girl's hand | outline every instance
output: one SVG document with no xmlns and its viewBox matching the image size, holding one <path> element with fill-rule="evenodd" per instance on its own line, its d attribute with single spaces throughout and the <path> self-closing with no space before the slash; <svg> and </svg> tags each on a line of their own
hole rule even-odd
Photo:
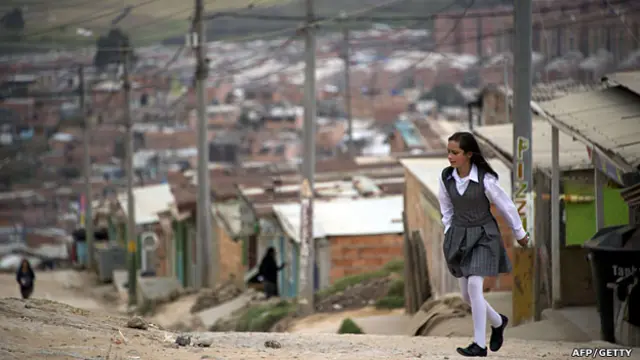
<svg viewBox="0 0 640 360">
<path fill-rule="evenodd" d="M 529 234 L 526 234 L 522 239 L 518 239 L 517 241 L 520 246 L 525 247 L 529 244 Z"/>
</svg>

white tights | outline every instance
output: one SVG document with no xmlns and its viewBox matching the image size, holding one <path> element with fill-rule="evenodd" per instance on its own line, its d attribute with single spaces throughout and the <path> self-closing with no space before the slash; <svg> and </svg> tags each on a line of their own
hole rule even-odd
<svg viewBox="0 0 640 360">
<path fill-rule="evenodd" d="M 502 318 L 489 304 L 485 299 L 483 295 L 483 277 L 479 276 L 471 276 L 467 278 L 459 278 L 459 283 L 462 296 L 465 301 L 471 305 L 474 330 L 474 342 L 482 348 L 486 348 L 486 322 L 488 317 L 491 327 L 498 327 L 502 325 Z"/>
</svg>

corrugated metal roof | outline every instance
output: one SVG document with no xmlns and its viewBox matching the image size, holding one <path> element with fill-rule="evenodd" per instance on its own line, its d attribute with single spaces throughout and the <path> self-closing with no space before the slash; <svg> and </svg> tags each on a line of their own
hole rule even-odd
<svg viewBox="0 0 640 360">
<path fill-rule="evenodd" d="M 557 121 L 563 124 L 604 150 L 609 151 L 617 155 L 633 167 L 640 165 L 640 96 L 619 86 L 603 90 L 572 95 L 546 103 L 541 103 L 540 106 Z"/>
<path fill-rule="evenodd" d="M 608 79 L 613 81 L 633 92 L 640 95 L 640 71 L 629 71 L 627 72 L 620 72 L 612 74 L 607 76 Z"/>
<path fill-rule="evenodd" d="M 285 234 L 296 242 L 300 242 L 299 236 L 300 230 L 300 206 L 296 203 L 292 203 L 290 204 L 281 204 L 273 205 L 274 212 Z M 314 204 L 314 213 L 313 234 L 314 238 L 322 238 L 326 236 L 326 234 L 319 220 L 318 211 L 318 203 L 317 200 Z"/>
<path fill-rule="evenodd" d="M 423 144 L 420 133 L 413 123 L 406 121 L 399 121 L 401 120 L 395 122 L 395 127 L 401 135 L 405 143 L 409 147 L 419 147 L 423 146 Z"/>
<path fill-rule="evenodd" d="M 350 199 L 344 199 L 332 201 L 314 201 L 314 237 L 338 236 L 377 235 L 384 234 L 403 233 L 402 215 L 403 207 L 403 200 L 401 196 L 390 196 L 386 197 L 354 200 Z M 273 205 L 277 217 L 287 235 L 296 241 L 299 241 L 300 207 L 299 203 Z"/>
<path fill-rule="evenodd" d="M 151 224 L 159 221 L 158 213 L 169 210 L 170 206 L 176 202 L 169 184 L 159 184 L 142 187 L 133 188 L 133 192 L 135 203 L 135 210 L 136 224 L 139 225 Z M 118 194 L 118 200 L 123 211 L 126 217 L 128 214 L 128 203 L 126 194 Z"/>
<path fill-rule="evenodd" d="M 551 136 L 552 127 L 549 123 L 538 117 L 534 116 L 532 127 L 532 160 L 536 167 L 547 170 L 551 168 L 552 162 L 551 151 L 552 147 Z M 569 135 L 559 132 L 559 140 L 560 146 L 559 161 L 561 170 L 565 171 L 569 170 L 588 169 L 593 167 L 588 155 L 587 149 L 585 145 L 572 139 Z M 501 151 L 511 157 L 513 157 L 513 124 L 502 124 L 496 125 L 478 127 L 474 129 L 474 133 L 480 138 L 486 140 Z"/>
<path fill-rule="evenodd" d="M 445 158 L 440 159 L 436 158 L 413 158 L 400 160 L 404 167 L 424 185 L 426 189 L 430 191 L 435 197 L 438 194 L 440 177 L 444 168 L 449 166 L 449 161 Z M 489 163 L 498 174 L 501 187 L 511 196 L 511 169 L 502 162 L 496 159 L 488 159 Z"/>
</svg>

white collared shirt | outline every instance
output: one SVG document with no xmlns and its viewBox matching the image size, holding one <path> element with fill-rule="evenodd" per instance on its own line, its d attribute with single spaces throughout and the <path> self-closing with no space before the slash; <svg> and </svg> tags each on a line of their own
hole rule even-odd
<svg viewBox="0 0 640 360">
<path fill-rule="evenodd" d="M 526 236 L 526 232 L 523 227 L 522 222 L 515 205 L 509 196 L 500 186 L 497 178 L 491 174 L 485 174 L 484 179 L 484 184 L 485 194 L 489 201 L 494 204 L 505 219 L 512 230 L 516 239 L 521 239 Z M 452 219 L 454 212 L 453 205 L 445 186 L 441 176 L 440 178 L 440 188 L 438 196 L 442 217 L 442 222 L 446 232 L 451 225 Z M 479 182 L 478 175 L 478 170 L 476 165 L 472 165 L 469 175 L 464 178 L 460 178 L 455 168 L 452 174 L 456 184 L 456 190 L 461 196 L 466 190 L 470 181 L 477 183 Z"/>
</svg>

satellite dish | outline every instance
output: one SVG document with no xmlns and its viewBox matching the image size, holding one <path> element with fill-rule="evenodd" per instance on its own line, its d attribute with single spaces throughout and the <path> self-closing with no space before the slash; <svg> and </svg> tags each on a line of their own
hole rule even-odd
<svg viewBox="0 0 640 360">
<path fill-rule="evenodd" d="M 142 234 L 141 235 L 141 245 L 144 250 L 148 251 L 152 251 L 156 250 L 158 246 L 159 240 L 157 236 L 154 232 L 146 232 Z"/>
</svg>

